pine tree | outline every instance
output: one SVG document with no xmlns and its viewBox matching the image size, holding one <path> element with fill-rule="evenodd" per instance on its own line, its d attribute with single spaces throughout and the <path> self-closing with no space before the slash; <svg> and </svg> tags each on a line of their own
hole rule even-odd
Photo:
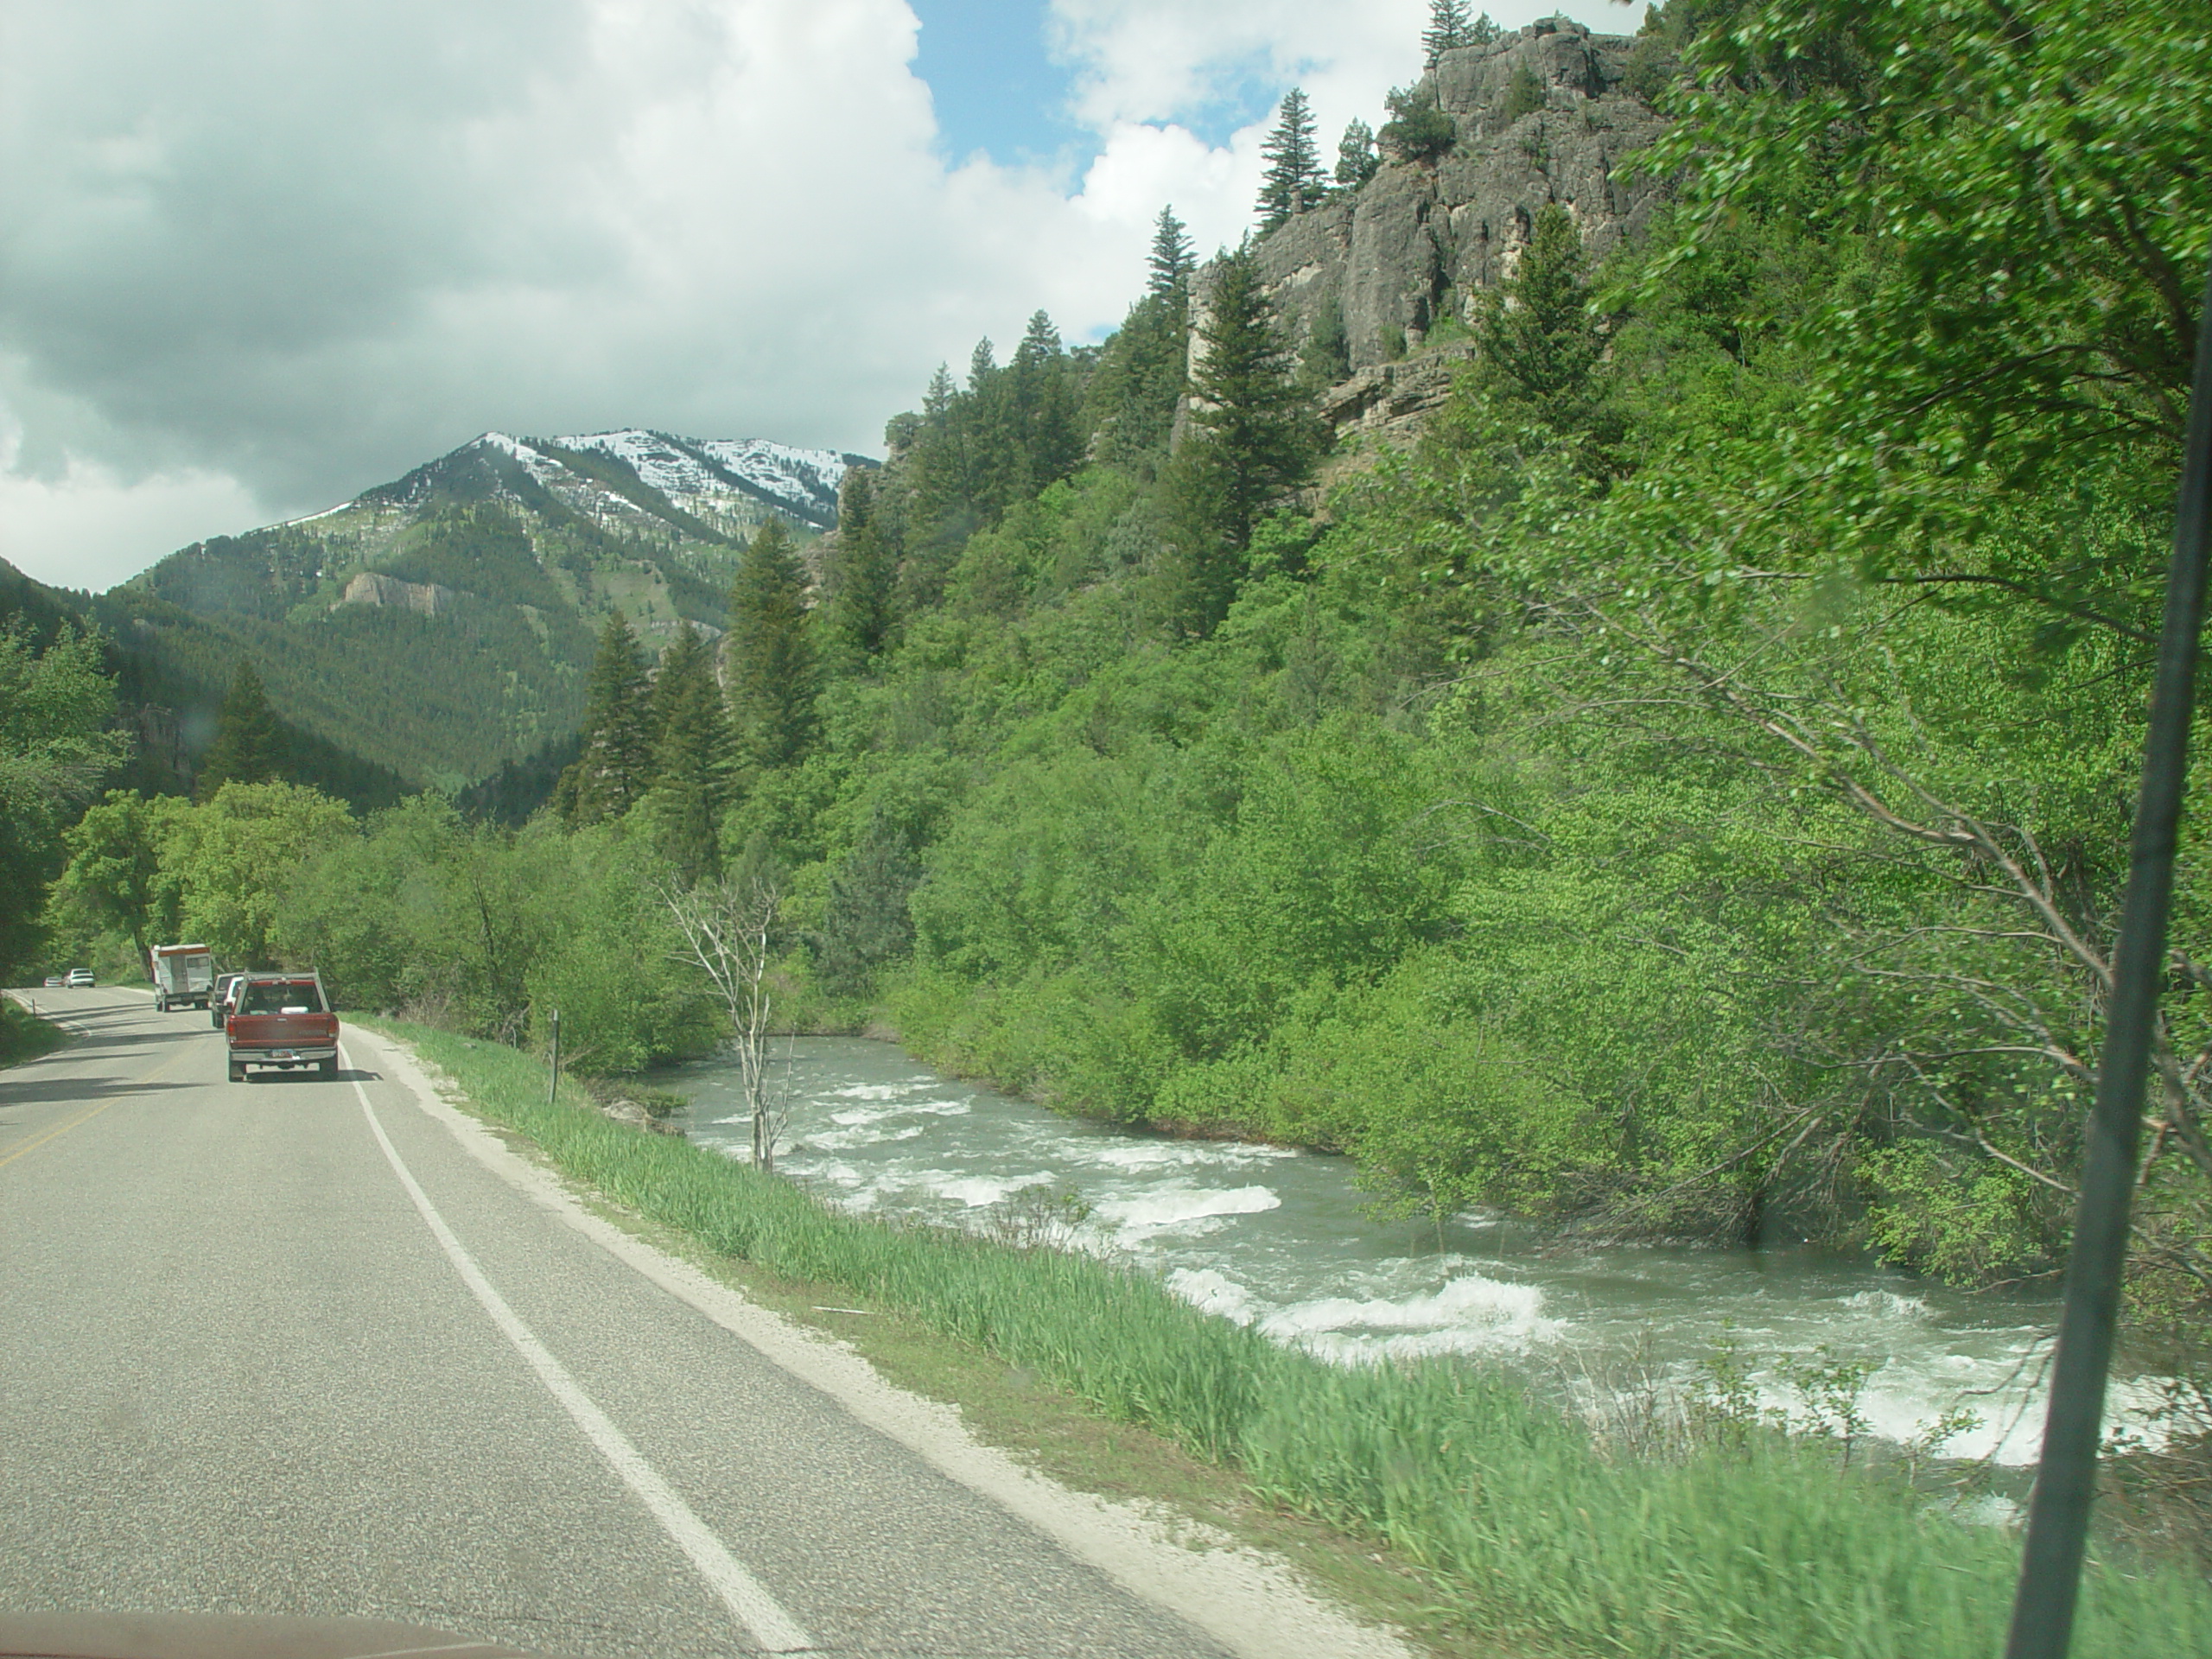
<svg viewBox="0 0 2212 1659">
<path fill-rule="evenodd" d="M 1322 428 L 1308 397 L 1299 385 L 1249 244 L 1219 259 L 1198 332 L 1200 348 L 1191 378 L 1191 435 L 1180 445 L 1171 468 L 1170 497 L 1178 533 L 1172 605 L 1179 623 L 1191 632 L 1207 633 L 1224 615 L 1236 591 L 1257 518 L 1307 480 L 1323 443 Z"/>
<path fill-rule="evenodd" d="M 1421 35 L 1426 68 L 1437 68 L 1444 52 L 1476 43 L 1466 0 L 1431 0 L 1429 25 Z M 1485 13 L 1483 21 L 1490 22 Z"/>
<path fill-rule="evenodd" d="M 872 469 L 855 467 L 846 474 L 842 488 L 836 544 L 824 569 L 825 620 L 839 655 L 851 667 L 862 670 L 887 650 L 896 625 L 897 560 L 887 526 L 878 521 Z"/>
<path fill-rule="evenodd" d="M 1357 190 L 1374 176 L 1381 164 L 1373 131 L 1363 120 L 1355 118 L 1345 128 L 1339 144 L 1334 177 L 1335 187 L 1341 191 Z"/>
<path fill-rule="evenodd" d="M 1303 91 L 1294 86 L 1282 99 L 1276 126 L 1263 143 L 1261 151 L 1268 162 L 1257 202 L 1262 232 L 1271 231 L 1325 199 L 1327 180 L 1320 167 L 1313 118 Z"/>
<path fill-rule="evenodd" d="M 1186 297 L 1147 294 L 1130 308 L 1121 328 L 1104 344 L 1084 391 L 1085 410 L 1093 435 L 1093 451 L 1099 460 L 1149 478 L 1164 453 L 1183 388 L 1188 347 Z"/>
<path fill-rule="evenodd" d="M 986 336 L 973 349 L 964 394 L 954 405 L 957 422 L 962 430 L 968 475 L 961 502 L 974 522 L 983 524 L 995 520 L 1022 487 L 1022 457 L 1015 436 L 1007 372 L 996 364 L 993 342 Z"/>
<path fill-rule="evenodd" d="M 582 753 L 556 787 L 556 802 L 564 818 L 574 825 L 625 815 L 645 793 L 651 782 L 655 738 L 654 712 L 636 639 L 625 615 L 619 610 L 611 613 L 601 631 L 588 688 Z"/>
<path fill-rule="evenodd" d="M 911 470 L 914 490 L 914 515 L 921 524 L 932 527 L 957 515 L 969 499 L 970 484 L 959 389 L 946 365 L 940 364 L 925 391 L 919 424 L 915 430 Z"/>
<path fill-rule="evenodd" d="M 659 734 L 655 751 L 657 842 L 686 887 L 721 874 L 717 827 L 730 800 L 730 733 L 721 691 L 715 675 L 712 649 L 687 619 L 663 658 L 652 696 Z"/>
<path fill-rule="evenodd" d="M 1151 297 L 1179 305 L 1186 304 L 1190 278 L 1195 269 L 1194 251 L 1185 227 L 1170 206 L 1162 207 L 1157 219 L 1148 263 L 1147 293 Z"/>
<path fill-rule="evenodd" d="M 821 927 L 807 941 L 821 984 L 834 995 L 862 995 L 873 988 L 878 970 L 910 953 L 915 934 L 908 902 L 921 877 L 921 864 L 906 832 L 879 812 L 871 816 L 855 848 L 830 874 Z"/>
<path fill-rule="evenodd" d="M 1579 231 L 1566 207 L 1553 202 L 1540 210 L 1511 278 L 1496 290 L 1478 324 L 1478 337 L 1489 377 L 1501 392 L 1530 408 L 1548 423 L 1562 430 L 1587 429 L 1598 410 L 1592 377 L 1603 351 L 1603 340 L 1587 309 L 1584 252 Z"/>
<path fill-rule="evenodd" d="M 806 577 L 802 563 L 781 521 L 772 519 L 757 532 L 744 555 L 729 597 L 728 698 L 737 755 L 746 764 L 763 771 L 791 764 L 804 752 L 814 733 L 814 663 L 805 604 Z"/>
<path fill-rule="evenodd" d="M 1084 442 L 1067 358 L 1058 332 L 1047 314 L 1041 309 L 1033 314 L 1008 370 L 1008 402 L 1022 461 L 1017 487 L 999 507 L 1000 511 L 1071 474 L 1084 460 Z"/>
<path fill-rule="evenodd" d="M 201 802 L 211 798 L 225 782 L 251 784 L 272 781 L 283 777 L 289 755 L 284 736 L 268 702 L 263 683 L 250 663 L 241 658 L 219 711 L 216 737 L 202 760 L 196 792 Z"/>
</svg>

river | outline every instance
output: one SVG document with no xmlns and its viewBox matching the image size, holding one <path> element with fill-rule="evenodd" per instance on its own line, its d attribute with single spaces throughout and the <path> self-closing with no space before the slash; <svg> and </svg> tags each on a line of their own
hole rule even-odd
<svg viewBox="0 0 2212 1659">
<path fill-rule="evenodd" d="M 1452 1353 L 1496 1360 L 1547 1388 L 1601 1392 L 1653 1374 L 1681 1386 L 1724 1341 L 1737 1344 L 1764 1401 L 1785 1408 L 1796 1401 L 1776 1365 L 1819 1354 L 1873 1365 L 1861 1407 L 1877 1434 L 1903 1440 L 1955 1405 L 1975 1409 L 1984 1424 L 1952 1442 L 1949 1453 L 2030 1463 L 2040 1434 L 2039 1379 L 2056 1309 L 2050 1300 L 1967 1294 L 1910 1278 L 1866 1258 L 1807 1249 L 1725 1249 L 1566 1243 L 1479 1214 L 1446 1223 L 1374 1221 L 1345 1159 L 1260 1145 L 1143 1135 L 1056 1115 L 1039 1105 L 944 1077 L 887 1043 L 817 1037 L 778 1045 L 778 1077 L 789 1091 L 779 1171 L 851 1209 L 972 1224 L 1002 1208 L 1071 1191 L 1090 1210 L 1076 1242 L 1146 1266 L 1193 1303 L 1336 1360 Z M 675 1120 L 696 1141 L 748 1157 L 750 1133 L 734 1065 L 712 1059 L 671 1068 L 653 1079 L 691 1103 Z M 2148 1401 L 2141 1385 L 2118 1385 L 2121 1405 Z"/>
</svg>

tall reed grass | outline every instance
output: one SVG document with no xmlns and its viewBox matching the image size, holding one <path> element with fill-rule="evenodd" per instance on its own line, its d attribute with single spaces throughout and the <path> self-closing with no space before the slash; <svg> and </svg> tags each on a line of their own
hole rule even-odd
<svg viewBox="0 0 2212 1659">
<path fill-rule="evenodd" d="M 2018 1551 L 2012 1534 L 1948 1519 L 1900 1481 L 1838 1469 L 1836 1459 L 1769 1439 L 1659 1459 L 1609 1459 L 1583 1426 L 1499 1376 L 1458 1362 L 1340 1370 L 1189 1306 L 1147 1274 L 1076 1254 L 1017 1248 L 940 1229 L 890 1225 L 849 1214 L 688 1141 L 633 1130 L 581 1105 L 550 1105 L 544 1065 L 515 1051 L 416 1027 L 391 1027 L 457 1080 L 482 1113 L 536 1141 L 558 1168 L 648 1218 L 787 1278 L 836 1283 L 1048 1377 L 1112 1416 L 1145 1426 L 1239 1473 L 1262 1497 L 1387 1543 L 1433 1575 L 1437 1595 L 1477 1628 L 1535 1652 L 1644 1658 L 1986 1659 L 1999 1651 Z M 2212 1654 L 2212 1587 L 2182 1567 L 2100 1559 L 2089 1569 L 2074 1650 L 2084 1659 Z"/>
</svg>

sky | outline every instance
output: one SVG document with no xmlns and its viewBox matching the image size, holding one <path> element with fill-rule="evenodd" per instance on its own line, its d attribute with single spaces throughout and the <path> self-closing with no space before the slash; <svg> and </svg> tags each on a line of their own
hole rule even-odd
<svg viewBox="0 0 2212 1659">
<path fill-rule="evenodd" d="M 938 362 L 963 363 L 978 337 L 1010 345 L 1041 306 L 1071 340 L 1099 337 L 1141 290 L 1154 216 L 1172 203 L 1203 252 L 1235 241 L 1249 225 L 1274 104 L 1294 84 L 1311 98 L 1325 152 L 1351 117 L 1379 124 L 1384 92 L 1416 79 L 1428 0 L 0 0 L 0 556 L 50 583 L 99 592 L 186 543 L 328 507 L 492 429 L 541 435 L 630 425 L 880 454 L 884 421 L 913 404 Z M 1631 33 L 1642 11 L 1604 0 L 1497 4 L 1491 14 L 1509 28 L 1560 11 L 1602 31 Z"/>
</svg>

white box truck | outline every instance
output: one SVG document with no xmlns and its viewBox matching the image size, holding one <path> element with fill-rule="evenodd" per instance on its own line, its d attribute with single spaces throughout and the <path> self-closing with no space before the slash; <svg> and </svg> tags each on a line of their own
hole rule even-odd
<svg viewBox="0 0 2212 1659">
<path fill-rule="evenodd" d="M 154 946 L 149 954 L 158 1011 L 166 1012 L 176 1007 L 207 1007 L 214 981 L 212 957 L 209 947 L 202 943 Z"/>
</svg>

